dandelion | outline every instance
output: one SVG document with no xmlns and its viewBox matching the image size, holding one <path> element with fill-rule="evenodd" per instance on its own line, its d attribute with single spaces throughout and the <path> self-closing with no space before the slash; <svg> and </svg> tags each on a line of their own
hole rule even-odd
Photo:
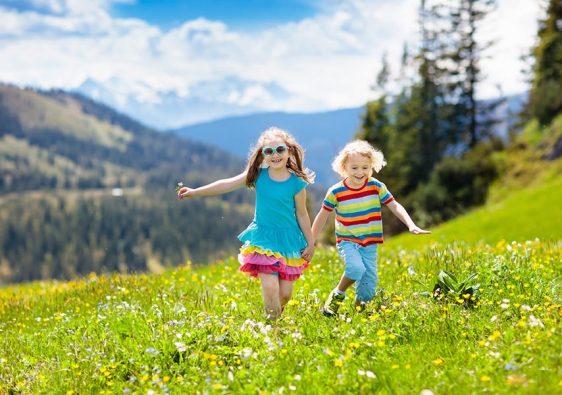
<svg viewBox="0 0 562 395">
<path fill-rule="evenodd" d="M 443 364 L 444 362 L 445 361 L 441 358 L 438 358 L 432 361 L 432 362 L 435 366 L 439 366 Z"/>
<path fill-rule="evenodd" d="M 489 376 L 485 375 L 483 375 L 480 377 L 480 381 L 485 382 L 489 382 L 491 380 Z"/>
<path fill-rule="evenodd" d="M 489 336 L 489 340 L 492 341 L 494 341 L 501 337 L 501 333 L 497 330 L 493 332 L 492 335 Z"/>
</svg>

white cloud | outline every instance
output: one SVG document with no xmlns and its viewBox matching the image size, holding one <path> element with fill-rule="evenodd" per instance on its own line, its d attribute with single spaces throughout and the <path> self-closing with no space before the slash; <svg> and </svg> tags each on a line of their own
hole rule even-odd
<svg viewBox="0 0 562 395">
<path fill-rule="evenodd" d="M 192 87 L 206 81 L 220 81 L 232 77 L 256 83 L 239 91 L 225 93 L 223 101 L 237 100 L 239 105 L 251 104 L 265 110 L 311 111 L 360 105 L 372 95 L 370 89 L 382 55 L 386 51 L 393 70 L 397 71 L 404 41 L 416 42 L 418 0 L 350 0 L 321 3 L 315 16 L 296 22 L 282 24 L 256 32 L 234 31 L 222 22 L 199 19 L 187 21 L 177 28 L 165 31 L 138 19 L 119 19 L 111 17 L 108 12 L 109 0 L 86 1 L 76 0 L 27 0 L 27 8 L 12 9 L 0 8 L 0 80 L 27 86 L 74 88 L 88 78 L 104 82 L 123 81 L 123 85 L 115 84 L 116 94 L 123 96 L 127 87 L 151 102 L 159 101 L 154 92 L 176 92 L 180 96 L 189 95 Z M 519 71 L 521 67 L 519 56 L 527 50 L 533 42 L 539 10 L 535 0 L 501 0 L 498 11 L 487 23 L 482 36 L 498 38 L 492 59 L 483 62 L 483 68 L 488 77 L 482 88 L 481 96 L 495 95 L 494 85 L 499 82 L 506 94 L 526 89 Z M 267 90 L 268 84 L 279 86 L 285 94 L 277 96 Z"/>
</svg>

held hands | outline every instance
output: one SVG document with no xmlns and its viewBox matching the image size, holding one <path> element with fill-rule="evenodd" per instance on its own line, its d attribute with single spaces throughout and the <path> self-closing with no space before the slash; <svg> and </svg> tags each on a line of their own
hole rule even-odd
<svg viewBox="0 0 562 395">
<path fill-rule="evenodd" d="M 315 247 L 313 246 L 315 245 L 308 245 L 301 253 L 301 257 L 307 261 L 308 262 L 310 262 L 311 261 L 314 254 Z"/>
<path fill-rule="evenodd" d="M 429 234 L 432 232 L 425 230 L 424 230 L 415 225 L 413 225 L 409 228 L 409 232 L 412 232 L 410 233 L 418 235 L 421 234 Z"/>
</svg>

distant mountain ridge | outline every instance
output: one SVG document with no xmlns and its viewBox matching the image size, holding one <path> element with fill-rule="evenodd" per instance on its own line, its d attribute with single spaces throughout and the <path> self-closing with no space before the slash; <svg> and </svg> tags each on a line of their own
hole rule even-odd
<svg viewBox="0 0 562 395">
<path fill-rule="evenodd" d="M 263 113 L 244 116 L 231 117 L 195 125 L 188 126 L 172 131 L 180 136 L 218 146 L 234 155 L 246 157 L 250 148 L 262 131 L 271 126 L 275 126 L 285 129 L 293 134 L 306 151 L 305 164 L 317 173 L 317 182 L 324 184 L 335 182 L 336 176 L 328 165 L 336 152 L 352 138 L 356 132 L 359 125 L 363 107 L 352 108 L 319 113 L 305 114 L 277 112 Z"/>
<path fill-rule="evenodd" d="M 142 81 L 131 82 L 118 78 L 112 78 L 106 81 L 99 81 L 92 79 L 86 79 L 75 91 L 99 101 L 141 120 L 144 123 L 158 129 L 168 129 L 210 120 L 220 117 L 240 115 L 260 112 L 267 108 L 272 108 L 276 102 L 287 99 L 289 93 L 276 83 L 242 79 L 234 76 L 229 76 L 216 80 L 202 81 L 183 91 L 161 89 L 155 89 Z"/>
<path fill-rule="evenodd" d="M 183 127 L 172 131 L 180 136 L 221 147 L 234 155 L 246 157 L 250 147 L 257 139 L 260 133 L 268 127 L 275 126 L 285 129 L 294 135 L 306 150 L 306 165 L 317 173 L 317 180 L 319 184 L 328 185 L 337 181 L 339 177 L 331 170 L 331 162 L 339 150 L 348 142 L 353 139 L 360 128 L 364 106 L 346 109 L 313 113 L 298 113 L 270 112 L 230 117 L 208 122 Z M 520 94 L 505 98 L 505 102 L 497 108 L 493 116 L 505 119 L 494 127 L 494 134 L 505 140 L 508 136 L 508 131 L 526 99 L 526 94 Z"/>
</svg>

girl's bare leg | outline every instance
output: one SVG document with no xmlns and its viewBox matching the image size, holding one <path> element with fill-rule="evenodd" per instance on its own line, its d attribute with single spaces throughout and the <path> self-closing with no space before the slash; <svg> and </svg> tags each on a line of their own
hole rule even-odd
<svg viewBox="0 0 562 395">
<path fill-rule="evenodd" d="M 292 296 L 294 281 L 279 280 L 279 298 L 282 312 L 286 305 L 290 300 Z"/>
<path fill-rule="evenodd" d="M 279 295 L 280 295 L 280 288 L 279 279 L 277 275 L 271 274 L 259 273 L 259 277 L 261 281 L 262 294 L 266 316 L 269 319 L 276 319 L 280 316 L 281 312 L 281 307 Z"/>
</svg>

